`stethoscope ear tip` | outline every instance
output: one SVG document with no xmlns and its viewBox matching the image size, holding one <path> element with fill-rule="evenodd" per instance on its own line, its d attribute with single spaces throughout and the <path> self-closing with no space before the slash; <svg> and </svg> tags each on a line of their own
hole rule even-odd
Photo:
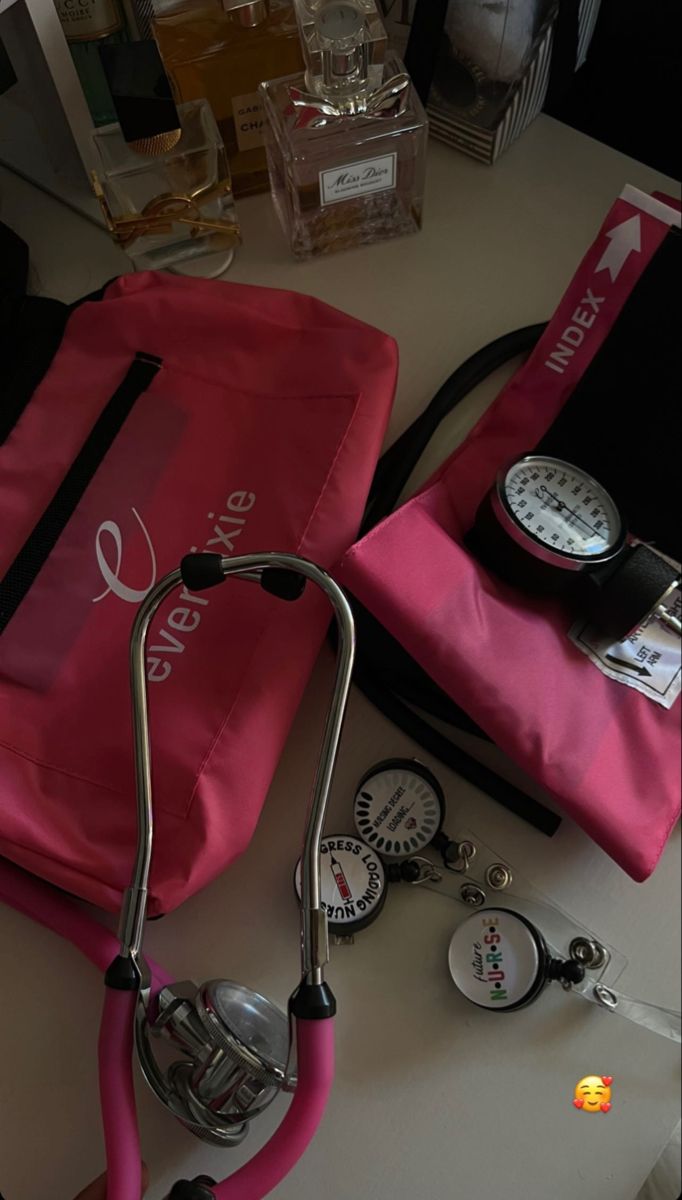
<svg viewBox="0 0 682 1200">
<path fill-rule="evenodd" d="M 168 1195 L 167 1200 L 215 1200 L 215 1193 L 210 1189 L 216 1182 L 206 1175 L 197 1176 L 194 1181 L 180 1180 L 175 1184 Z"/>
</svg>

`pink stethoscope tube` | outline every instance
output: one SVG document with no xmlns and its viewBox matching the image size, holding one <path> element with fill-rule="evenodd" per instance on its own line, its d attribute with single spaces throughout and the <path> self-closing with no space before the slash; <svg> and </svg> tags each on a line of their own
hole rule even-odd
<svg viewBox="0 0 682 1200">
<path fill-rule="evenodd" d="M 260 1200 L 268 1195 L 288 1173 L 304 1153 L 312 1140 L 323 1116 L 332 1085 L 334 1073 L 334 1020 L 328 1018 L 321 1020 L 296 1019 L 297 1069 L 297 1085 L 290 1107 L 272 1137 L 258 1153 L 226 1180 L 213 1188 L 217 1200 Z"/>
<path fill-rule="evenodd" d="M 24 871 L 8 861 L 0 857 L 0 900 L 69 941 L 95 966 L 104 973 L 118 952 L 119 942 L 116 936 L 60 890 Z M 152 991 L 155 993 L 173 982 L 173 978 L 161 967 L 145 956 L 152 978 Z"/>
<path fill-rule="evenodd" d="M 99 1088 L 107 1167 L 107 1200 L 140 1200 L 142 1189 L 141 1154 L 133 1081 L 133 1045 L 138 991 L 119 991 L 106 988 L 98 1042 Z"/>
<path fill-rule="evenodd" d="M 100 1026 L 98 1056 L 107 1166 L 107 1200 L 141 1200 L 141 1159 L 133 1080 L 133 1051 L 139 1003 L 154 1005 L 158 990 L 172 981 L 162 970 L 149 962 L 150 995 L 141 997 L 142 943 L 153 848 L 153 804 L 145 645 L 152 617 L 171 591 L 184 584 L 195 590 L 213 586 L 231 575 L 259 584 L 283 599 L 296 599 L 301 588 L 291 591 L 291 573 L 322 588 L 333 607 L 338 625 L 337 669 L 307 818 L 302 857 L 301 937 L 302 978 L 292 1006 L 297 1049 L 297 1085 L 290 1107 L 276 1132 L 254 1158 L 216 1188 L 216 1200 L 264 1200 L 299 1160 L 316 1132 L 331 1089 L 334 1067 L 334 1029 L 331 1014 L 315 1019 L 318 1012 L 333 1012 L 333 998 L 327 990 L 321 1007 L 319 989 L 325 990 L 323 966 L 314 920 L 323 915 L 320 893 L 320 841 L 351 681 L 355 643 L 353 615 L 346 596 L 326 572 L 314 564 L 289 553 L 269 552 L 226 558 L 211 554 L 187 555 L 180 568 L 165 575 L 147 595 L 135 617 L 130 642 L 130 659 L 138 826 L 137 847 L 130 883 L 122 902 L 119 939 L 55 889 L 0 860 L 0 899 L 70 940 L 105 974 L 105 999 Z"/>
<path fill-rule="evenodd" d="M 261 1200 L 277 1186 L 307 1149 L 321 1121 L 332 1085 L 334 1069 L 334 1020 L 295 1020 L 298 1082 L 290 1107 L 271 1139 L 254 1158 L 214 1189 L 218 1200 Z M 106 987 L 99 1037 L 100 1092 L 108 1172 L 107 1200 L 141 1200 L 141 1158 L 133 1084 L 133 1043 L 137 992 L 119 992 Z M 104 974 L 119 948 L 117 938 L 64 893 L 0 858 L 0 900 L 68 940 Z M 147 959 L 155 992 L 172 982 L 172 978 L 157 964 Z"/>
</svg>

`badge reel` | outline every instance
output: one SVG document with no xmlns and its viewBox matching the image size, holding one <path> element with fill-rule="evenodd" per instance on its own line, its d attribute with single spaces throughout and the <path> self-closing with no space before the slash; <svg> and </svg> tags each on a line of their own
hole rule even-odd
<svg viewBox="0 0 682 1200">
<path fill-rule="evenodd" d="M 614 987 L 628 963 L 625 957 L 548 900 L 528 882 L 512 875 L 512 870 L 475 836 L 465 831 L 459 843 L 466 863 L 460 872 L 466 877 L 453 892 L 451 879 L 442 876 L 439 886 L 427 879 L 425 886 L 475 909 L 454 931 L 447 956 L 450 975 L 461 994 L 479 1007 L 494 1011 L 516 1011 L 534 1002 L 550 982 L 560 982 L 564 989 L 679 1043 L 682 1023 L 678 1012 L 631 998 Z M 476 862 L 475 879 L 471 863 Z"/>
<path fill-rule="evenodd" d="M 377 763 L 361 779 L 356 790 L 353 812 L 355 826 L 359 837 L 378 852 L 390 867 L 402 863 L 400 872 L 389 871 L 389 877 L 419 884 L 430 876 L 439 875 L 428 858 L 422 857 L 427 847 L 433 847 L 439 852 L 444 866 L 449 868 L 461 862 L 460 847 L 443 830 L 445 815 L 445 794 L 439 782 L 430 770 L 416 759 L 394 758 Z M 416 873 L 415 864 L 420 864 L 421 871 Z"/>
<path fill-rule="evenodd" d="M 465 907 L 469 914 L 452 936 L 448 959 L 450 973 L 461 994 L 481 1008 L 511 1012 L 534 1002 L 550 982 L 557 981 L 566 989 L 674 1040 L 680 1041 L 680 1014 L 626 997 L 614 987 L 627 964 L 625 957 L 571 917 L 515 872 L 474 834 L 465 829 L 453 840 L 444 833 L 445 794 L 434 774 L 416 760 L 397 758 L 376 763 L 359 781 L 354 800 L 354 819 L 358 836 L 327 837 L 322 842 L 322 896 L 331 934 L 337 942 L 352 942 L 354 934 L 370 926 L 384 910 L 388 881 L 418 884 Z M 424 852 L 432 848 L 440 853 L 446 871 L 441 870 Z M 295 873 L 296 890 L 300 895 L 300 862 Z"/>
<path fill-rule="evenodd" d="M 328 836 L 322 840 L 322 902 L 327 914 L 329 934 L 338 942 L 352 942 L 354 935 L 372 924 L 383 911 L 389 882 L 423 883 L 426 879 L 439 880 L 441 874 L 421 852 L 429 845 L 438 846 L 444 858 L 457 859 L 457 847 L 442 831 L 446 800 L 441 786 L 431 772 L 415 760 L 396 758 L 379 763 L 364 775 L 357 787 L 354 805 L 354 819 L 358 836 Z M 295 892 L 300 898 L 300 859 L 295 872 Z"/>
<path fill-rule="evenodd" d="M 530 593 L 563 595 L 603 633 L 620 642 L 652 617 L 680 636 L 682 624 L 669 606 L 680 581 L 680 568 L 643 543 L 629 541 L 624 518 L 606 488 L 580 468 L 556 458 L 540 455 L 526 455 L 504 468 L 479 507 L 469 543 L 484 565 L 508 582 Z"/>
</svg>

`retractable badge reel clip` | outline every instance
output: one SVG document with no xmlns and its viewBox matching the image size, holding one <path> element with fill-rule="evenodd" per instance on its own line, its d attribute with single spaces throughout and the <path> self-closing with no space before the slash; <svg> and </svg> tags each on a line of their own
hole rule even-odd
<svg viewBox="0 0 682 1200">
<path fill-rule="evenodd" d="M 132 1080 L 133 1033 L 143 1074 L 156 1095 L 184 1126 L 213 1146 L 234 1146 L 243 1140 L 250 1124 L 281 1091 L 294 1093 L 288 1111 L 272 1137 L 254 1157 L 220 1185 L 204 1178 L 177 1183 L 169 1195 L 173 1200 L 258 1200 L 269 1193 L 297 1162 L 314 1135 L 325 1108 L 333 1077 L 333 1019 L 336 1003 L 323 975 L 328 956 L 326 917 L 320 901 L 320 842 L 350 685 L 354 654 L 353 615 L 342 591 L 324 570 L 294 555 L 269 553 L 229 558 L 206 554 L 187 555 L 180 568 L 165 576 L 142 603 L 133 626 L 130 649 L 138 823 L 137 853 L 131 883 L 124 898 L 120 927 L 120 951 L 106 974 L 106 996 L 99 1041 L 100 1082 L 107 1160 L 107 1200 L 140 1200 L 141 1158 Z M 283 600 L 296 600 L 309 580 L 324 591 L 335 613 L 339 636 L 334 690 L 325 726 L 310 808 L 307 817 L 301 866 L 301 978 L 289 1002 L 289 1019 L 279 1008 L 254 991 L 228 980 L 213 980 L 198 987 L 189 981 L 156 988 L 141 952 L 153 845 L 152 772 L 145 665 L 146 636 L 158 607 L 177 586 L 197 591 L 222 583 L 229 576 L 256 583 Z"/>
</svg>

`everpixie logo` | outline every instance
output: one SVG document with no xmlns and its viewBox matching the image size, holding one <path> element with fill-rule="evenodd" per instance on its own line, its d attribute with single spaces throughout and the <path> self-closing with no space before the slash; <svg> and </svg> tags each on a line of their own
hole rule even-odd
<svg viewBox="0 0 682 1200">
<path fill-rule="evenodd" d="M 131 512 L 143 536 L 143 550 L 139 552 L 138 543 L 126 556 L 123 533 L 116 520 L 108 519 L 100 523 L 95 534 L 94 547 L 96 562 L 105 586 L 91 601 L 97 604 L 112 595 L 127 603 L 139 605 L 158 581 L 157 554 L 149 531 L 136 508 L 132 507 Z M 162 682 L 169 677 L 178 658 L 186 649 L 186 637 L 197 629 L 209 603 L 209 598 L 192 594 L 184 586 L 178 596 L 179 604 L 169 612 L 161 628 L 156 628 L 149 642 L 146 663 L 147 680 L 151 682 Z M 235 544 L 245 528 L 248 514 L 256 503 L 256 493 L 240 490 L 230 493 L 225 502 L 225 513 L 207 512 L 207 519 L 213 523 L 202 550 L 227 557 L 240 548 Z M 199 546 L 194 545 L 189 548 L 189 553 L 198 553 Z"/>
<path fill-rule="evenodd" d="M 137 510 L 133 507 L 131 511 L 143 534 L 149 553 L 148 580 L 142 588 L 131 586 L 123 582 L 120 576 L 123 562 L 123 539 L 120 527 L 114 520 L 104 520 L 98 528 L 95 537 L 95 553 L 98 566 L 106 586 L 102 592 L 93 598 L 93 603 L 98 603 L 111 593 L 126 602 L 140 604 L 156 582 L 157 574 L 156 556 L 150 535 Z M 106 551 L 113 551 L 111 562 Z"/>
</svg>

